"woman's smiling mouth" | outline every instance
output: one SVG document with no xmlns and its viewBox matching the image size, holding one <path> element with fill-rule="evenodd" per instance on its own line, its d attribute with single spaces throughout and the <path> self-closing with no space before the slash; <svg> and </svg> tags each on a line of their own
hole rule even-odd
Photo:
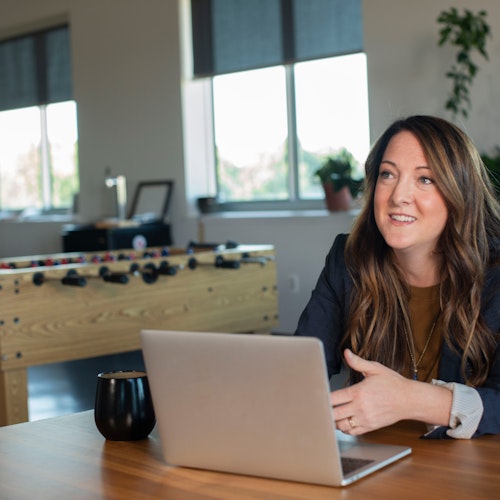
<svg viewBox="0 0 500 500">
<path fill-rule="evenodd" d="M 416 219 L 417 218 L 406 215 L 394 214 L 390 214 L 390 218 L 393 220 L 400 222 L 414 222 Z"/>
</svg>

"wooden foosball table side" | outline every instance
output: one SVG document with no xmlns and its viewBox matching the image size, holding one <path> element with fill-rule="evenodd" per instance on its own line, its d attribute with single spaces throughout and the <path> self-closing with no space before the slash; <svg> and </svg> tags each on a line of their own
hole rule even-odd
<svg viewBox="0 0 500 500">
<path fill-rule="evenodd" d="M 222 251 L 202 251 L 191 254 L 180 252 L 138 259 L 91 262 L 66 264 L 41 267 L 22 267 L 0 270 L 1 317 L 0 322 L 0 426 L 28 420 L 27 367 L 37 365 L 132 351 L 140 349 L 140 329 L 163 329 L 189 331 L 244 332 L 267 333 L 278 324 L 278 297 L 274 247 L 267 245 L 250 245 Z"/>
</svg>

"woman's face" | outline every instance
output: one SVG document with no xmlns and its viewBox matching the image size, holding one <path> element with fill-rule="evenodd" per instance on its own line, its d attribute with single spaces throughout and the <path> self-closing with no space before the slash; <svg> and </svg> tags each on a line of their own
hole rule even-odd
<svg viewBox="0 0 500 500">
<path fill-rule="evenodd" d="M 421 257 L 430 256 L 436 247 L 437 242 L 447 222 L 448 211 L 444 200 L 434 181 L 434 175 L 428 164 L 422 148 L 416 137 L 408 131 L 402 131 L 393 136 L 389 142 L 382 159 L 376 183 L 374 201 L 374 210 L 376 223 L 387 244 L 394 249 L 396 253 L 404 253 L 408 256 Z"/>
</svg>

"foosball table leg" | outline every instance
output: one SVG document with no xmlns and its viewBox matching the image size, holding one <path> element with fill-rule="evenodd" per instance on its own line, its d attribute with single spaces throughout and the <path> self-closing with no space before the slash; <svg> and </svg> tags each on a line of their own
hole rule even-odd
<svg viewBox="0 0 500 500">
<path fill-rule="evenodd" d="M 20 368 L 6 371 L 0 371 L 0 426 L 3 426 L 28 421 L 28 391 L 27 368 Z"/>
</svg>

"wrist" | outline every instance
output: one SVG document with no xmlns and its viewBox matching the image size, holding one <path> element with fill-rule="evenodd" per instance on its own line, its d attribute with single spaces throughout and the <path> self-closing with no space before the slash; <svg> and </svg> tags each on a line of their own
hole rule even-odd
<svg viewBox="0 0 500 500">
<path fill-rule="evenodd" d="M 448 426 L 449 424 L 453 398 L 453 393 L 449 388 L 418 381 L 408 380 L 413 385 L 408 388 L 408 395 L 410 400 L 406 407 L 408 414 L 408 419 L 424 422 L 428 424 L 442 426 Z"/>
</svg>

